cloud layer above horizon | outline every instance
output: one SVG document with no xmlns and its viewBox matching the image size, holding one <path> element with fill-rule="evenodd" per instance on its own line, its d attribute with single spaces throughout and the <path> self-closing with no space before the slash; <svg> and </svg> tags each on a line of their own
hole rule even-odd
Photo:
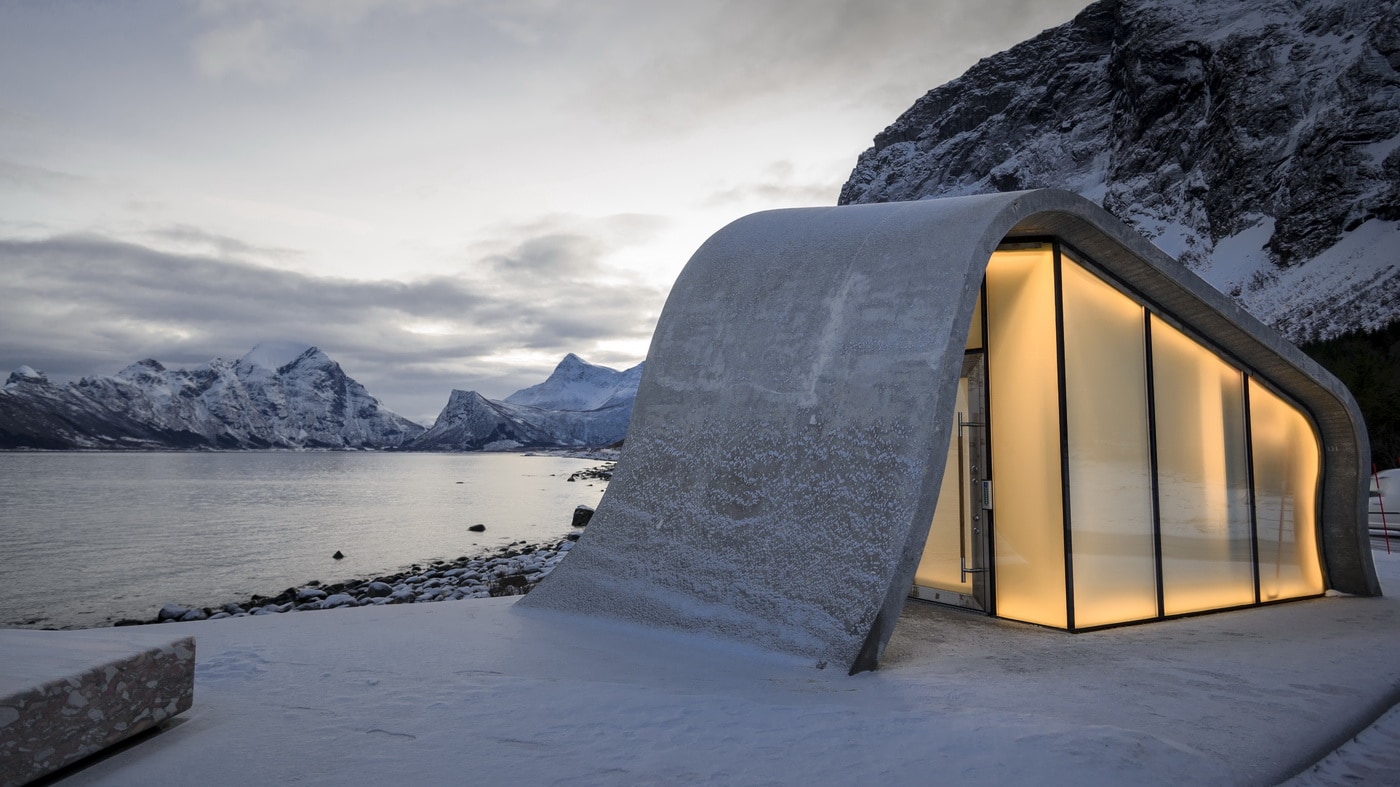
<svg viewBox="0 0 1400 787">
<path fill-rule="evenodd" d="M 594 351 L 590 360 L 605 365 L 635 363 L 635 345 L 647 341 L 665 293 L 640 281 L 606 275 L 597 261 L 607 248 L 596 237 L 569 231 L 564 221 L 550 230 L 537 229 L 516 245 L 484 255 L 482 264 L 457 275 L 434 275 L 407 281 L 330 278 L 264 266 L 229 256 L 174 254 L 98 236 L 66 236 L 34 241 L 0 241 L 0 286 L 8 305 L 0 311 L 0 357 L 18 359 L 61 380 L 96 373 L 113 373 L 129 362 L 151 357 L 173 366 L 192 366 L 216 356 L 238 357 L 260 341 L 285 338 L 318 345 L 392 408 L 415 420 L 431 420 L 451 389 L 474 379 L 485 395 L 498 397 L 542 379 L 538 372 L 577 347 L 617 345 L 625 349 Z"/>
<path fill-rule="evenodd" d="M 177 366 L 240 355 L 261 339 L 289 339 L 318 345 L 392 409 L 428 421 L 455 387 L 498 396 L 539 381 L 567 351 L 616 368 L 639 362 L 670 283 L 703 239 L 732 219 L 760 209 L 833 203 L 859 151 L 916 98 L 988 55 L 1069 19 L 1085 1 L 771 0 L 676 4 L 624 0 L 574 4 L 537 0 L 193 0 L 178 4 L 136 0 L 118 5 L 35 3 L 0 8 L 0 220 L 0 373 L 26 362 L 60 379 L 111 372 L 147 356 Z"/>
</svg>

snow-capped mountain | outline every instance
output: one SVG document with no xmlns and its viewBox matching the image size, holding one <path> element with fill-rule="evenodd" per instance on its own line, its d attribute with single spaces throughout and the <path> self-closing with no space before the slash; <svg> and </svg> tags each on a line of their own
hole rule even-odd
<svg viewBox="0 0 1400 787">
<path fill-rule="evenodd" d="M 569 352 L 544 382 L 517 391 L 503 399 L 507 403 L 556 410 L 581 411 L 593 410 L 627 402 L 635 398 L 644 364 L 640 364 L 622 372 L 589 363 Z"/>
<path fill-rule="evenodd" d="M 453 390 L 446 407 L 429 430 L 404 447 L 408 450 L 510 450 L 523 447 L 560 447 L 609 445 L 625 437 L 643 367 L 642 363 L 623 372 L 587 363 L 570 352 L 544 382 L 513 393 L 502 401 L 490 401 L 474 391 Z"/>
<path fill-rule="evenodd" d="M 397 447 L 422 432 L 424 428 L 387 410 L 319 348 L 287 343 L 263 343 L 235 362 L 216 359 L 191 369 L 169 369 L 153 359 L 141 360 L 112 376 L 90 377 L 61 387 L 27 366 L 13 372 L 0 394 L 0 448 L 160 448 L 380 448 Z"/>
<path fill-rule="evenodd" d="M 879 135 L 859 160 L 841 194 L 842 205 L 1047 187 L 1065 188 L 1094 199 L 1297 343 L 1359 329 L 1376 329 L 1400 316 L 1400 127 L 1400 0 L 1099 0 L 1068 23 L 978 63 L 958 79 L 930 91 Z"/>
</svg>

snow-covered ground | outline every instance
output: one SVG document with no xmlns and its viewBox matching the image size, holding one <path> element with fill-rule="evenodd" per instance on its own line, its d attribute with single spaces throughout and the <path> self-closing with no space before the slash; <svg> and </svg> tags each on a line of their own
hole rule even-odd
<svg viewBox="0 0 1400 787">
<path fill-rule="evenodd" d="M 694 636 L 515 608 L 513 598 L 319 612 L 154 626 L 150 635 L 194 634 L 198 648 L 195 705 L 168 730 L 73 774 L 64 785 L 228 784 L 375 785 L 496 783 L 515 784 L 1173 784 L 1275 783 L 1315 763 L 1382 714 L 1400 698 L 1400 595 L 1377 598 L 1334 597 L 1075 635 L 911 603 L 900 622 L 880 671 L 852 677 L 804 661 Z M 1396 778 L 1395 760 L 1367 759 L 1364 750 L 1323 761 L 1303 783 L 1341 783 L 1358 771 L 1381 783 Z M 1376 556 L 1385 587 L 1400 591 L 1400 555 Z M 1383 746 L 1398 736 L 1379 728 L 1361 734 Z"/>
</svg>

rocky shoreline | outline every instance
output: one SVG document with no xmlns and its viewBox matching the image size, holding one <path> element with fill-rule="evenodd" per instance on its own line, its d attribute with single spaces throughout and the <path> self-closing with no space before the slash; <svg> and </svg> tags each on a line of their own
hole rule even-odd
<svg viewBox="0 0 1400 787">
<path fill-rule="evenodd" d="M 610 481 L 616 465 L 615 461 L 577 471 L 571 474 L 565 481 L 574 482 L 585 480 L 595 480 Z"/>
<path fill-rule="evenodd" d="M 273 596 L 254 595 L 246 601 L 226 603 L 218 607 L 187 607 L 177 604 L 164 604 L 153 620 L 123 619 L 112 625 L 122 626 L 218 619 L 360 606 L 435 602 L 439 601 L 521 595 L 527 593 L 561 561 L 565 558 L 591 517 L 593 508 L 578 505 L 573 516 L 573 530 L 557 542 L 534 545 L 521 541 L 478 556 L 463 556 L 451 561 L 439 560 L 409 566 L 405 571 L 373 578 L 325 584 L 313 580 L 301 586 L 288 588 Z"/>
</svg>

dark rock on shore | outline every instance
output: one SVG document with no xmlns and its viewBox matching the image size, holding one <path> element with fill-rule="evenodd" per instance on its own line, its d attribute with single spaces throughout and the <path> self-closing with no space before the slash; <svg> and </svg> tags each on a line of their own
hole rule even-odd
<svg viewBox="0 0 1400 787">
<path fill-rule="evenodd" d="M 616 463 L 614 461 L 575 472 L 565 479 L 570 482 L 574 482 L 584 480 L 600 480 L 607 481 L 611 480 Z"/>
</svg>

